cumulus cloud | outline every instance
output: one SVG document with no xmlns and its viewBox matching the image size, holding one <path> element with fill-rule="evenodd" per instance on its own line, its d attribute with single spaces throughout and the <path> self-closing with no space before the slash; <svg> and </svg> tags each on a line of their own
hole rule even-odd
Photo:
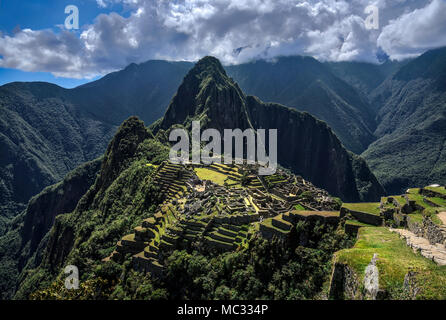
<svg viewBox="0 0 446 320">
<path fill-rule="evenodd" d="M 401 59 L 413 57 L 418 55 L 429 49 L 442 46 L 446 46 L 446 2 L 443 0 L 434 0 L 429 4 L 423 8 L 412 11 L 402 15 L 385 26 L 377 40 L 378 45 L 393 59 Z"/>
<path fill-rule="evenodd" d="M 400 58 L 420 52 L 424 49 L 444 44 L 445 26 L 443 0 L 424 1 L 416 0 L 273 0 L 95 0 L 101 8 L 120 1 L 131 13 L 126 18 L 116 13 L 100 14 L 92 24 L 83 26 L 80 32 L 75 33 L 62 30 L 58 33 L 50 30 L 23 30 L 12 36 L 0 36 L 0 66 L 28 71 L 48 71 L 58 76 L 82 78 L 106 73 L 124 67 L 133 61 L 137 63 L 152 59 L 185 60 L 196 60 L 205 55 L 214 55 L 227 64 L 239 63 L 259 58 L 269 59 L 281 55 L 307 54 L 323 60 L 343 61 L 349 60 L 376 61 L 376 53 L 380 46 L 393 57 Z M 367 30 L 364 23 L 366 16 L 364 9 L 371 4 L 380 8 L 380 30 Z M 422 17 L 439 22 L 436 26 L 431 20 L 427 26 Z M 409 29 L 407 25 L 408 20 L 412 24 Z M 418 23 L 412 25 L 414 18 Z"/>
</svg>

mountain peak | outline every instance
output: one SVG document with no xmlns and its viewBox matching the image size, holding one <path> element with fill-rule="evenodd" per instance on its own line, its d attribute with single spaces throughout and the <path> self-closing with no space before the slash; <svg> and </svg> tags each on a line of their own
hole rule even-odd
<svg viewBox="0 0 446 320">
<path fill-rule="evenodd" d="M 184 124 L 187 128 L 190 123 L 190 119 L 201 119 L 204 126 L 210 125 L 214 128 L 229 128 L 235 123 L 240 127 L 248 127 L 245 112 L 245 98 L 243 93 L 238 86 L 226 73 L 219 60 L 210 56 L 206 56 L 198 61 L 185 77 L 176 94 L 169 105 L 164 117 L 160 124 L 162 129 L 166 130 L 175 124 Z M 158 128 L 154 128 L 155 133 Z"/>
<path fill-rule="evenodd" d="M 226 75 L 226 73 L 220 61 L 216 58 L 212 56 L 206 56 L 202 58 L 196 63 L 195 68 L 198 68 L 202 70 L 213 71 L 218 71 Z"/>
<path fill-rule="evenodd" d="M 199 60 L 195 65 L 190 71 L 188 75 L 195 77 L 202 81 L 205 80 L 212 80 L 216 83 L 222 85 L 227 85 L 227 82 L 232 81 L 228 77 L 225 70 L 222 65 L 220 61 L 216 58 L 211 56 L 206 56 Z"/>
</svg>

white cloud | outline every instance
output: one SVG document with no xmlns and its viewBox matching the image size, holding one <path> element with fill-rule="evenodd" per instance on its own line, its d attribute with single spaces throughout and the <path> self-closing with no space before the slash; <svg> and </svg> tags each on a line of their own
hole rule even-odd
<svg viewBox="0 0 446 320">
<path fill-rule="evenodd" d="M 426 48 L 446 44 L 443 40 L 446 31 L 443 0 L 435 0 L 426 7 L 427 2 L 420 0 L 352 0 L 175 0 L 96 0 L 100 7 L 121 1 L 132 13 L 128 18 L 115 13 L 99 15 L 91 25 L 84 26 L 80 35 L 63 31 L 58 33 L 48 30 L 24 30 L 12 36 L 0 35 L 0 67 L 15 68 L 28 71 L 48 71 L 58 76 L 73 77 L 89 77 L 122 68 L 132 62 L 141 62 L 151 59 L 196 60 L 205 55 L 214 55 L 227 64 L 243 62 L 257 58 L 272 58 L 278 55 L 307 54 L 325 60 L 353 60 L 376 61 L 376 51 L 379 45 L 393 57 L 398 58 L 421 52 Z M 380 9 L 381 32 L 366 30 L 364 8 L 375 3 Z M 422 17 L 428 17 L 429 23 L 424 23 Z M 411 21 L 409 28 L 407 21 Z"/>
<path fill-rule="evenodd" d="M 377 41 L 378 45 L 393 59 L 402 59 L 416 56 L 429 49 L 442 46 L 446 46 L 446 2 L 443 0 L 434 0 L 424 7 L 402 15 L 385 26 Z"/>
</svg>

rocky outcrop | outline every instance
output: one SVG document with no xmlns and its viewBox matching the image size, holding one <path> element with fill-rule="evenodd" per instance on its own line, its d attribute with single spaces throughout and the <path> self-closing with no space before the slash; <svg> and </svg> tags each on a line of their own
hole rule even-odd
<svg viewBox="0 0 446 320">
<path fill-rule="evenodd" d="M 364 288 L 366 291 L 366 296 L 371 299 L 375 300 L 379 291 L 379 271 L 376 265 L 377 255 L 375 253 L 369 265 L 366 267 L 364 279 Z"/>
<path fill-rule="evenodd" d="M 63 181 L 57 184 L 44 189 L 40 194 L 32 198 L 29 203 L 24 218 L 24 225 L 21 231 L 22 242 L 21 251 L 27 246 L 27 252 L 22 252 L 19 262 L 19 269 L 23 268 L 30 256 L 33 255 L 43 238 L 53 225 L 56 215 L 72 212 L 75 208 L 79 200 L 87 191 L 94 182 L 98 173 L 102 159 L 99 159 L 85 164 L 67 175 Z"/>
<path fill-rule="evenodd" d="M 369 264 L 365 270 L 363 280 L 348 264 L 337 261 L 337 257 L 335 256 L 330 282 L 329 297 L 330 299 L 357 300 L 380 300 L 385 299 L 388 295 L 385 289 L 380 288 L 379 281 L 379 271 L 376 262 L 378 258 L 377 254 L 374 254 Z"/>
</svg>

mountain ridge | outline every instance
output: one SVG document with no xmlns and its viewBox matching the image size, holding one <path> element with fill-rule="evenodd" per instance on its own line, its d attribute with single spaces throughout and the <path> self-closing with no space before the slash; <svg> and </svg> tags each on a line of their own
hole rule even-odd
<svg viewBox="0 0 446 320">
<path fill-rule="evenodd" d="M 308 114 L 274 103 L 263 103 L 257 98 L 250 96 L 246 97 L 237 84 L 229 78 L 217 58 L 205 57 L 199 61 L 184 79 L 161 121 L 152 127 L 154 134 L 158 133 L 161 129 L 168 132 L 172 126 L 180 124 L 189 130 L 193 119 L 199 119 L 202 123 L 200 127 L 218 129 L 221 133 L 225 129 L 277 129 L 278 133 L 278 153 L 277 157 L 279 164 L 288 167 L 305 178 L 334 195 L 352 201 L 360 199 L 366 201 L 380 198 L 384 191 L 365 163 L 346 151 L 339 140 L 325 122 L 320 121 Z M 359 165 L 361 171 L 369 172 L 364 175 L 357 175 L 353 162 Z M 305 156 L 298 156 L 302 149 Z M 364 188 L 357 188 L 360 184 Z M 313 135 L 317 137 L 312 139 Z"/>
</svg>

